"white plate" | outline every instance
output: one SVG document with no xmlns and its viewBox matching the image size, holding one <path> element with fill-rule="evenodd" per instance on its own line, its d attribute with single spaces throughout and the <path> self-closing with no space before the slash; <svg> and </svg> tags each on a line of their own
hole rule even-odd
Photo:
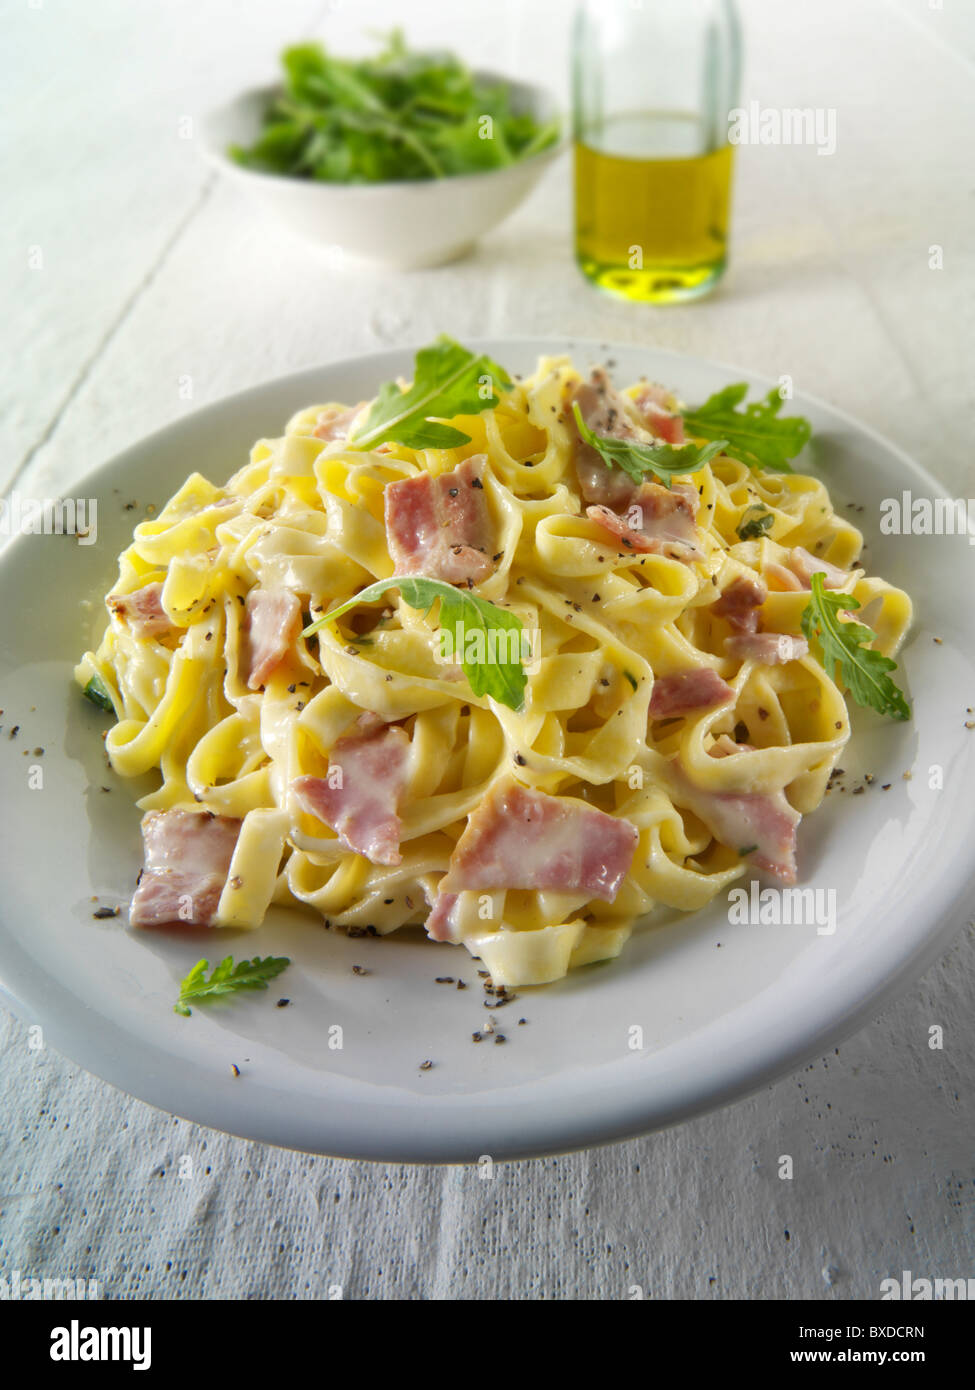
<svg viewBox="0 0 975 1390">
<path fill-rule="evenodd" d="M 865 795 L 834 795 L 799 829 L 801 883 L 838 890 L 839 918 L 834 936 L 818 936 L 814 927 L 729 926 L 724 899 L 697 915 L 637 932 L 617 962 L 588 968 L 544 990 L 527 990 L 496 1014 L 507 1044 L 470 1041 L 487 1016 L 475 965 L 462 947 L 435 946 L 418 933 L 352 940 L 323 930 L 311 917 L 278 909 L 258 932 L 129 932 L 124 911 L 140 862 L 139 816 L 131 788 L 106 770 L 100 736 L 108 721 L 71 684 L 72 663 L 93 639 L 117 558 L 146 502 L 163 503 L 193 468 L 220 482 L 240 466 L 255 438 L 278 434 L 294 409 L 323 399 L 358 400 L 412 366 L 412 351 L 402 349 L 296 374 L 204 409 L 130 449 L 72 492 L 98 498 L 98 544 L 85 547 L 66 537 L 19 536 L 0 558 L 0 758 L 4 831 L 0 841 L 0 975 L 11 1002 L 59 1050 L 130 1093 L 182 1116 L 243 1136 L 307 1150 L 384 1160 L 459 1161 L 541 1154 L 617 1139 L 675 1122 L 731 1100 L 794 1068 L 860 1026 L 939 953 L 971 912 L 975 734 L 964 728 L 966 704 L 975 704 L 974 554 L 964 538 L 880 537 L 879 502 L 910 488 L 916 495 L 943 496 L 941 487 L 890 445 L 815 400 L 795 402 L 817 431 L 810 461 L 838 500 L 862 503 L 870 567 L 913 593 L 918 619 L 898 676 L 914 698 L 915 722 L 896 725 L 855 709 L 853 742 L 842 761 L 850 777 L 867 770 L 877 779 Z M 695 401 L 746 373 L 649 349 L 509 339 L 478 344 L 517 373 L 530 370 L 538 352 L 572 350 L 579 365 L 611 358 L 620 384 L 647 373 Z M 198 957 L 290 954 L 294 964 L 269 990 L 178 1016 L 171 1011 L 179 980 Z M 124 910 L 119 919 L 94 921 L 92 895 Z M 28 767 L 43 767 L 44 789 L 28 789 Z M 433 981 L 446 974 L 468 981 L 466 992 Z M 931 789 L 930 766 L 944 771 L 944 789 Z"/>
</svg>

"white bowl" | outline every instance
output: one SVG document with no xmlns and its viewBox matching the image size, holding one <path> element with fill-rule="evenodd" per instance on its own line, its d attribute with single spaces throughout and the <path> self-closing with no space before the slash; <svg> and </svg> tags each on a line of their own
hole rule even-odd
<svg viewBox="0 0 975 1390">
<path fill-rule="evenodd" d="M 226 153 L 230 145 L 250 146 L 259 135 L 267 105 L 280 90 L 276 85 L 247 90 L 202 118 L 203 151 L 212 162 L 265 204 L 297 233 L 344 257 L 403 270 L 425 268 L 449 262 L 467 253 L 479 237 L 499 224 L 523 201 L 564 146 L 563 140 L 538 154 L 501 169 L 437 179 L 366 184 L 329 183 L 255 171 L 240 166 Z M 541 124 L 556 116 L 556 104 L 543 89 L 478 70 L 477 77 L 504 83 L 511 89 L 513 110 L 530 112 Z"/>
</svg>

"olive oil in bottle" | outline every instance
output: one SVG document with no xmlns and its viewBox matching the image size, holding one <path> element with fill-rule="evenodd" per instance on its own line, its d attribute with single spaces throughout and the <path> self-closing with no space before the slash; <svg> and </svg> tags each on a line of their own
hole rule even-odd
<svg viewBox="0 0 975 1390">
<path fill-rule="evenodd" d="M 599 287 L 634 300 L 657 302 L 693 297 L 708 290 L 723 273 L 726 258 L 733 151 L 730 143 L 702 153 L 681 154 L 677 150 L 695 147 L 698 122 L 695 116 L 671 116 L 648 113 L 616 117 L 606 124 L 604 149 L 579 139 L 575 147 L 576 254 L 584 274 Z"/>
<path fill-rule="evenodd" d="M 720 278 L 726 265 L 734 149 L 728 139 L 728 117 L 737 100 L 739 76 L 739 37 L 734 0 L 587 0 L 583 0 L 576 17 L 573 57 L 576 254 L 582 273 L 600 288 L 628 299 L 659 303 L 693 298 L 708 292 Z"/>
</svg>

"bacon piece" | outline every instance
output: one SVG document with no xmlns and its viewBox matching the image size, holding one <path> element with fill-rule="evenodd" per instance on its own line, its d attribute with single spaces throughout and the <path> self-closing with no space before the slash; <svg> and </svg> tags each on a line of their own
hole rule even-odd
<svg viewBox="0 0 975 1390">
<path fill-rule="evenodd" d="M 687 807 L 701 820 L 717 841 L 740 853 L 747 850 L 751 863 L 788 885 L 796 882 L 796 831 L 802 816 L 790 805 L 782 790 L 773 793 L 739 792 L 714 792 L 694 784 L 677 757 L 671 763 L 677 786 L 674 797 L 676 804 Z M 744 744 L 711 748 L 715 756 L 729 756 L 734 752 L 754 752 Z"/>
<path fill-rule="evenodd" d="M 178 631 L 164 610 L 161 603 L 162 583 L 156 582 L 126 594 L 109 594 L 106 601 L 112 612 L 124 620 L 136 636 L 140 638 L 169 636 Z"/>
<path fill-rule="evenodd" d="M 730 701 L 734 696 L 734 691 L 712 668 L 705 666 L 655 678 L 652 691 L 649 712 L 651 718 L 665 718 L 683 714 L 691 710 L 711 708 Z"/>
<path fill-rule="evenodd" d="M 711 606 L 711 611 L 717 616 L 726 618 L 730 625 L 739 631 L 754 633 L 758 625 L 758 610 L 768 597 L 768 588 L 759 577 L 738 576 L 723 591 L 719 597 Z"/>
<path fill-rule="evenodd" d="M 365 403 L 361 403 L 353 408 L 336 405 L 330 405 L 324 408 L 318 416 L 316 426 L 312 433 L 314 437 L 330 442 L 347 439 L 352 424 Z"/>
<path fill-rule="evenodd" d="M 340 738 L 332 748 L 327 779 L 305 775 L 294 780 L 291 785 L 300 806 L 336 831 L 346 847 L 380 865 L 398 865 L 403 861 L 399 849 L 402 826 L 396 809 L 406 783 L 409 737 L 401 727 L 386 724 L 370 712 L 357 719 L 355 731 Z"/>
<path fill-rule="evenodd" d="M 790 550 L 787 563 L 789 568 L 799 580 L 802 588 L 811 589 L 811 575 L 820 571 L 825 574 L 824 588 L 841 588 L 851 576 L 848 572 L 822 559 L 818 559 L 803 547 L 799 546 Z"/>
<path fill-rule="evenodd" d="M 566 398 L 567 415 L 574 428 L 573 404 L 578 403 L 583 420 L 589 429 L 603 437 L 638 440 L 638 434 L 627 413 L 625 399 L 615 391 L 605 370 L 598 368 L 592 372 L 589 382 L 578 385 Z M 625 507 L 636 493 L 638 485 L 621 469 L 607 465 L 596 450 L 576 433 L 574 456 L 575 466 L 583 502 L 612 508 Z"/>
<path fill-rule="evenodd" d="M 462 890 L 529 889 L 584 893 L 612 903 L 629 868 L 639 836 L 631 822 L 607 814 L 576 799 L 548 795 L 508 780 L 494 785 L 470 818 L 454 849 L 448 871 L 439 886 L 442 895 Z"/>
<path fill-rule="evenodd" d="M 456 584 L 478 583 L 491 574 L 495 565 L 491 558 L 493 530 L 484 492 L 482 478 L 486 456 L 478 455 L 466 460 L 452 471 L 435 478 L 425 471 L 416 476 L 388 484 L 385 490 L 385 520 L 388 544 L 396 575 L 423 575 Z"/>
<path fill-rule="evenodd" d="M 176 809 L 163 812 L 151 811 L 143 817 L 144 867 L 130 907 L 130 923 L 135 926 L 150 927 L 173 923 L 202 926 L 212 925 L 242 823 L 239 819 L 217 816 L 207 812 L 191 812 Z"/>
<path fill-rule="evenodd" d="M 665 388 L 655 384 L 644 385 L 634 399 L 634 403 L 642 416 L 647 428 L 655 437 L 675 446 L 683 445 L 685 438 L 682 416 L 670 409 L 669 402 L 672 398 Z"/>
<path fill-rule="evenodd" d="M 675 483 L 670 489 L 654 482 L 643 482 L 632 498 L 627 512 L 621 515 L 605 506 L 589 506 L 586 511 L 589 518 L 618 538 L 624 547 L 635 552 L 662 554 L 687 563 L 705 558 L 696 540 L 697 491 L 690 485 Z"/>
<path fill-rule="evenodd" d="M 288 590 L 265 590 L 255 587 L 247 595 L 243 631 L 243 664 L 249 689 L 257 690 L 264 686 L 279 664 L 293 651 L 301 626 L 301 608 L 297 597 Z"/>
<path fill-rule="evenodd" d="M 453 893 L 439 893 L 434 900 L 433 908 L 428 917 L 425 925 L 427 933 L 432 940 L 443 942 L 451 942 L 457 940 L 454 933 L 453 910 L 458 900 L 458 895 Z"/>
<path fill-rule="evenodd" d="M 808 654 L 808 641 L 803 637 L 779 633 L 740 633 L 725 639 L 725 649 L 730 655 L 744 659 L 752 659 L 766 665 L 784 664 Z"/>
</svg>

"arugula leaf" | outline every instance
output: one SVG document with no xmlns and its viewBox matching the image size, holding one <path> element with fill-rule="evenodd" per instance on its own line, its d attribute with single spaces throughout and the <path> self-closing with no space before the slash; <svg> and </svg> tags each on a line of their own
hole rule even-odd
<svg viewBox="0 0 975 1390">
<path fill-rule="evenodd" d="M 372 602 L 392 588 L 398 588 L 409 607 L 428 613 L 439 598 L 441 629 L 451 633 L 455 652 L 473 693 L 479 696 L 488 695 L 507 707 L 517 711 L 523 708 L 527 679 L 521 660 L 523 625 L 516 615 L 453 585 L 430 578 L 401 576 L 377 582 L 305 628 L 302 635 L 307 637 L 360 604 Z M 466 640 L 472 633 L 475 638 L 474 655 L 469 658 L 471 644 Z"/>
<path fill-rule="evenodd" d="M 510 390 L 512 384 L 503 368 L 484 355 L 476 355 L 446 335 L 440 335 L 433 344 L 416 352 L 413 384 L 404 392 L 396 382 L 383 383 L 365 421 L 348 442 L 348 447 L 358 450 L 368 450 L 383 442 L 396 442 L 412 448 L 453 448 L 470 442 L 470 437 L 452 426 L 434 421 L 429 417 L 477 414 L 499 404 L 495 389 Z"/>
<path fill-rule="evenodd" d="M 752 468 L 791 472 L 788 460 L 797 456 L 811 436 L 811 425 L 801 416 L 778 416 L 784 402 L 777 388 L 773 388 L 764 400 L 747 405 L 740 412 L 736 407 L 742 403 L 748 391 L 748 383 L 736 383 L 711 396 L 704 404 L 684 413 L 684 427 L 693 436 L 708 439 L 724 438 L 724 453 Z"/>
<path fill-rule="evenodd" d="M 205 976 L 210 963 L 205 959 L 199 960 L 181 982 L 178 1002 L 174 1006 L 174 1012 L 183 1016 L 190 1016 L 189 1003 L 245 990 L 267 989 L 269 980 L 277 976 L 291 963 L 289 958 L 258 957 L 235 964 L 231 955 L 214 967 L 209 979 Z"/>
<path fill-rule="evenodd" d="M 818 639 L 822 651 L 824 668 L 832 675 L 839 665 L 842 682 L 857 703 L 899 720 L 911 718 L 910 707 L 903 693 L 886 673 L 896 668 L 897 662 L 870 648 L 868 644 L 876 640 L 877 634 L 866 625 L 839 620 L 839 611 L 860 608 L 859 602 L 849 594 L 826 591 L 824 587 L 825 574 L 818 572 L 811 575 L 811 600 L 801 616 L 802 631 L 808 640 Z"/>
<path fill-rule="evenodd" d="M 96 673 L 91 678 L 84 688 L 83 693 L 85 697 L 101 709 L 114 713 L 114 705 L 108 689 L 100 676 Z"/>
<path fill-rule="evenodd" d="M 636 441 L 597 435 L 585 424 L 578 402 L 573 402 L 573 412 L 580 437 L 597 451 L 608 466 L 618 466 L 639 484 L 649 472 L 669 486 L 670 478 L 677 474 L 694 472 L 723 450 L 726 441 L 722 440 L 702 446 L 689 443 L 679 447 L 667 444 L 647 444 Z"/>
<path fill-rule="evenodd" d="M 387 106 L 358 73 L 356 63 L 331 58 L 318 43 L 304 43 L 286 48 L 281 59 L 285 72 L 287 93 L 298 103 L 334 102 L 343 103 L 350 109 L 387 114 Z"/>
<path fill-rule="evenodd" d="M 764 509 L 760 503 L 748 508 L 743 515 L 736 532 L 740 540 L 760 539 L 772 526 L 774 522 L 774 516 L 772 512 Z M 751 513 L 757 514 L 748 519 Z"/>
</svg>

